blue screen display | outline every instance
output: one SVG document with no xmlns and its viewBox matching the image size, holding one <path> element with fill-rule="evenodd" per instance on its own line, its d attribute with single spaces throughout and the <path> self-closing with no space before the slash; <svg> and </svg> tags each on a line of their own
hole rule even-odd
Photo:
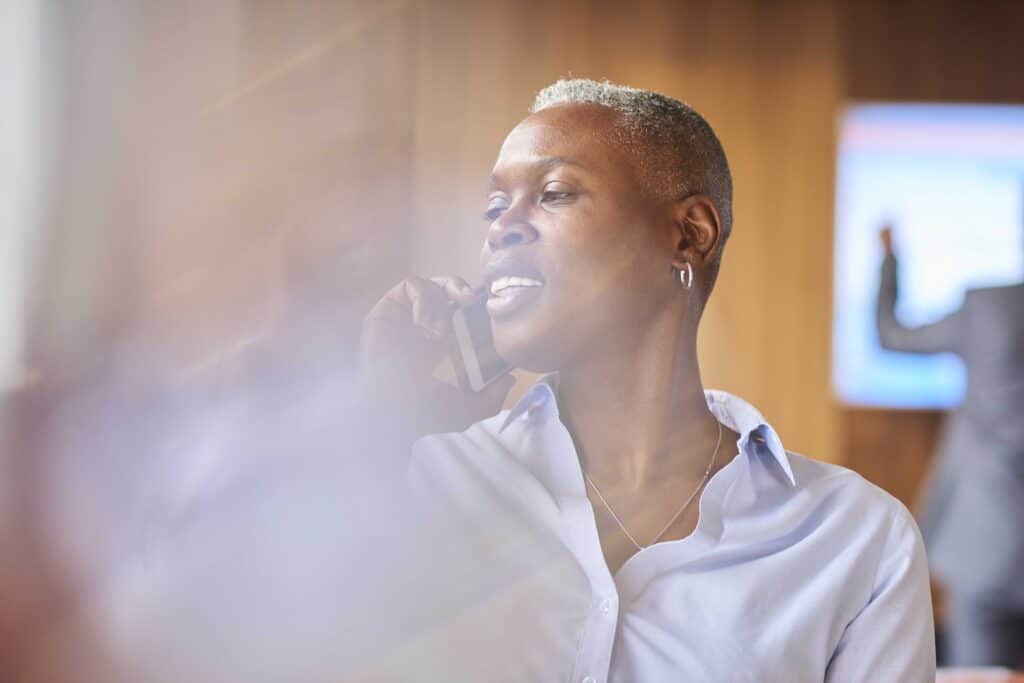
<svg viewBox="0 0 1024 683">
<path fill-rule="evenodd" d="M 896 315 L 906 326 L 934 322 L 961 306 L 966 289 L 1010 284 L 1024 280 L 1024 107 L 1009 106 L 898 104 L 865 104 L 849 107 L 841 117 L 838 156 L 834 260 L 833 387 L 840 401 L 854 405 L 912 408 L 947 408 L 960 403 L 967 383 L 961 360 L 950 354 L 928 356 L 889 352 L 880 347 L 875 326 L 875 304 L 882 254 L 878 233 L 883 224 L 892 224 L 900 271 L 900 294 Z"/>
</svg>

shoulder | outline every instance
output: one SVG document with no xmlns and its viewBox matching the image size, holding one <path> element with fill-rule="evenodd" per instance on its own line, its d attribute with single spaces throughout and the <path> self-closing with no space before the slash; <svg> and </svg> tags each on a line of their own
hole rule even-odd
<svg viewBox="0 0 1024 683">
<path fill-rule="evenodd" d="M 509 412 L 505 410 L 492 417 L 478 422 L 462 432 L 427 435 L 413 443 L 407 479 L 412 483 L 418 485 L 450 486 L 471 477 L 478 477 L 485 471 L 493 468 L 502 461 L 513 457 L 508 437 L 502 429 Z"/>
<path fill-rule="evenodd" d="M 866 479 L 858 473 L 843 466 L 814 459 L 791 451 L 786 451 L 798 489 L 819 495 L 835 496 L 843 506 L 850 506 L 865 511 L 892 515 L 908 513 L 905 506 L 891 494 Z"/>
<path fill-rule="evenodd" d="M 922 539 L 909 510 L 895 497 L 847 468 L 790 455 L 800 492 L 828 507 L 831 514 L 815 515 L 828 520 L 815 527 L 825 531 L 808 545 L 814 571 L 815 583 L 825 582 L 826 590 L 815 594 L 820 600 L 826 592 L 833 602 L 832 631 L 837 636 L 825 676 L 827 680 L 934 680 L 934 637 L 928 569 Z"/>
<path fill-rule="evenodd" d="M 797 485 L 796 495 L 811 504 L 812 509 L 829 512 L 834 528 L 841 531 L 849 542 L 869 545 L 880 550 L 903 552 L 915 552 L 922 543 L 917 525 L 911 513 L 904 504 L 888 492 L 848 468 L 816 460 L 797 454 L 787 452 Z"/>
<path fill-rule="evenodd" d="M 820 573 L 827 573 L 842 586 L 843 614 L 852 619 L 881 594 L 889 593 L 899 596 L 892 599 L 922 615 L 929 609 L 928 569 L 923 540 L 914 518 L 905 505 L 889 493 L 852 470 L 836 465 L 816 461 L 790 453 L 791 464 L 797 484 L 794 498 L 802 499 L 797 518 L 798 537 Z"/>
</svg>

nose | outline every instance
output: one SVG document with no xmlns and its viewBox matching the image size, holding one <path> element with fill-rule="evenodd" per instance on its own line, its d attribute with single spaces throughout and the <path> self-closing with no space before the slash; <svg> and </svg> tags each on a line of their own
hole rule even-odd
<svg viewBox="0 0 1024 683">
<path fill-rule="evenodd" d="M 537 239 L 538 233 L 529 223 L 513 215 L 511 211 L 507 211 L 490 224 L 487 235 L 487 242 L 490 248 L 494 252 L 518 245 L 527 244 Z"/>
</svg>

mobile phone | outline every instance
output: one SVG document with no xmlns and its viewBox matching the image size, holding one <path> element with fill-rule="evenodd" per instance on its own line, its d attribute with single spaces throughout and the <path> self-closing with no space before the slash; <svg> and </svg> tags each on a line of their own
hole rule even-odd
<svg viewBox="0 0 1024 683">
<path fill-rule="evenodd" d="M 499 356 L 494 347 L 491 328 L 491 322 L 486 310 L 486 294 L 479 296 L 469 305 L 456 308 L 452 315 L 453 345 L 452 358 L 456 376 L 461 387 L 466 391 L 478 392 L 512 370 L 512 366 Z"/>
</svg>

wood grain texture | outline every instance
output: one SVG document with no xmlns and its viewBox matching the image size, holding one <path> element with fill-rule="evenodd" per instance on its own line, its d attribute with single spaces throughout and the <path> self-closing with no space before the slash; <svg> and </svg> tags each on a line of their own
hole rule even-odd
<svg viewBox="0 0 1024 683">
<path fill-rule="evenodd" d="M 941 100 L 975 102 L 1024 102 L 1024 82 L 1019 75 L 1024 59 L 1024 3 L 999 0 L 947 0 L 943 2 L 908 0 L 901 2 L 843 0 L 841 5 L 845 91 L 849 98 L 880 100 Z"/>
</svg>

